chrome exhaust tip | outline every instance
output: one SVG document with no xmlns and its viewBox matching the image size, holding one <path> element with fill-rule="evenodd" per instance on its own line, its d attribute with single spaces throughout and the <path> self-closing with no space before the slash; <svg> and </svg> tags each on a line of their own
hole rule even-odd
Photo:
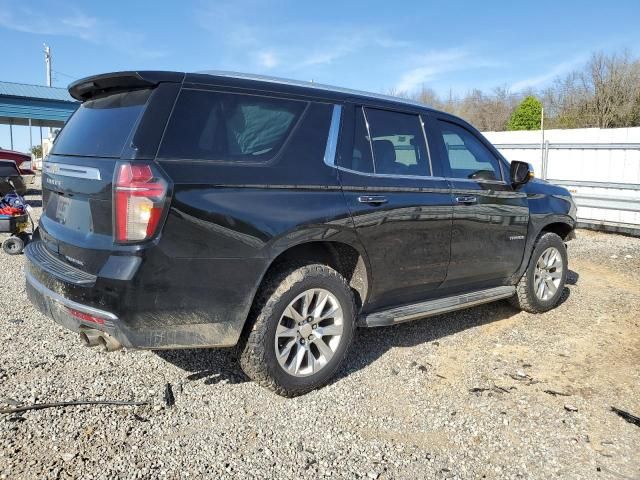
<svg viewBox="0 0 640 480">
<path fill-rule="evenodd" d="M 123 348 L 121 343 L 112 336 L 102 331 L 98 341 L 102 348 L 106 352 L 110 352 L 118 350 Z"/>
<path fill-rule="evenodd" d="M 81 340 L 84 345 L 89 347 L 100 346 L 104 352 L 110 352 L 118 350 L 122 348 L 122 344 L 112 336 L 105 332 L 95 329 L 82 329 L 79 334 Z"/>
<path fill-rule="evenodd" d="M 94 329 L 84 329 L 79 333 L 81 341 L 85 346 L 92 347 L 96 346 L 100 344 L 100 339 L 103 333 Z"/>
</svg>

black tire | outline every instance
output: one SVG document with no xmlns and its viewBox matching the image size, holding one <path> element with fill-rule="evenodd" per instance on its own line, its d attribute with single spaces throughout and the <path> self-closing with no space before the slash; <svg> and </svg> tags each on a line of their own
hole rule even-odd
<svg viewBox="0 0 640 480">
<path fill-rule="evenodd" d="M 249 319 L 251 323 L 240 344 L 240 365 L 247 376 L 257 383 L 283 396 L 292 397 L 304 394 L 327 384 L 337 371 L 345 357 L 354 337 L 356 309 L 353 294 L 345 279 L 337 272 L 328 266 L 319 264 L 285 267 L 264 282 Z M 343 313 L 342 334 L 333 356 L 322 368 L 308 376 L 300 377 L 288 373 L 277 360 L 275 342 L 277 328 L 285 308 L 300 295 L 311 289 L 322 289 L 331 293 L 339 303 Z"/>
<path fill-rule="evenodd" d="M 538 239 L 534 248 L 526 271 L 516 286 L 516 294 L 512 297 L 511 301 L 514 306 L 530 313 L 540 313 L 545 312 L 557 306 L 564 289 L 568 268 L 568 260 L 566 246 L 562 239 L 555 233 L 548 232 L 542 234 Z M 560 254 L 562 265 L 562 271 L 559 279 L 560 281 L 555 294 L 546 299 L 541 299 L 535 292 L 535 284 L 536 266 L 544 252 L 551 247 L 557 249 Z"/>
<path fill-rule="evenodd" d="M 11 255 L 16 255 L 21 254 L 23 250 L 25 245 L 24 241 L 19 237 L 15 236 L 11 236 L 5 240 L 2 244 L 2 249 L 6 254 Z"/>
</svg>

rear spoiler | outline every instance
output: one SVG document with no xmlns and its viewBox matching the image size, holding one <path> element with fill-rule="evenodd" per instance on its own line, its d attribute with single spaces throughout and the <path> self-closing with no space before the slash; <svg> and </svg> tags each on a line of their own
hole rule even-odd
<svg viewBox="0 0 640 480">
<path fill-rule="evenodd" d="M 128 71 L 126 72 L 117 72 L 97 75 L 84 78 L 71 83 L 68 88 L 70 95 L 77 100 L 81 101 L 85 101 L 102 94 L 144 88 L 152 88 L 163 82 L 182 83 L 186 73 L 176 72 L 150 71 Z"/>
</svg>

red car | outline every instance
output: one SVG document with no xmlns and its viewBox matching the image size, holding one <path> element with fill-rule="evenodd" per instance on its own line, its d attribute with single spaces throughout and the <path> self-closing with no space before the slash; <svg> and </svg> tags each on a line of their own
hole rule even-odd
<svg viewBox="0 0 640 480">
<path fill-rule="evenodd" d="M 0 149 L 0 160 L 13 160 L 16 164 L 22 176 L 32 176 L 36 174 L 32 169 L 32 162 L 31 155 L 15 151 L 9 150 Z"/>
</svg>

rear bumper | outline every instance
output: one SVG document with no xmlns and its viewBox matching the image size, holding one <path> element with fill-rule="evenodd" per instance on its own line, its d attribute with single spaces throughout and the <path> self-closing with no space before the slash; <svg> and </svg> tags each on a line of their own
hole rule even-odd
<svg viewBox="0 0 640 480">
<path fill-rule="evenodd" d="M 62 326 L 72 331 L 79 332 L 84 328 L 96 328 L 112 335 L 124 344 L 122 340 L 126 340 L 116 327 L 119 319 L 114 314 L 72 301 L 47 288 L 35 278 L 33 274 L 27 270 L 25 274 L 26 278 L 26 289 L 28 298 L 35 307 L 44 314 L 52 318 Z M 80 320 L 83 315 L 94 320 Z M 131 346 L 130 342 L 127 346 Z"/>
<path fill-rule="evenodd" d="M 80 333 L 84 329 L 96 329 L 107 333 L 127 348 L 152 349 L 165 349 L 207 347 L 226 347 L 233 346 L 237 340 L 236 332 L 227 324 L 218 323 L 210 324 L 196 324 L 173 326 L 156 329 L 134 330 L 128 324 L 113 313 L 73 301 L 48 288 L 36 279 L 35 275 L 26 269 L 26 289 L 28 297 L 32 303 L 37 309 L 60 325 L 72 331 Z"/>
</svg>

